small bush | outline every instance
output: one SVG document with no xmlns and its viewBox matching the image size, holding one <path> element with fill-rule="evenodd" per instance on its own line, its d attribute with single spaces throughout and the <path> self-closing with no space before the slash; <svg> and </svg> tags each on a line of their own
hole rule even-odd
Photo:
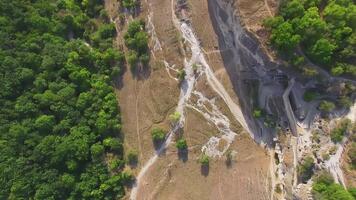
<svg viewBox="0 0 356 200">
<path fill-rule="evenodd" d="M 352 101 L 349 97 L 345 96 L 343 96 L 339 98 L 337 104 L 338 102 L 338 105 L 342 107 L 347 108 L 351 107 L 353 105 Z"/>
<path fill-rule="evenodd" d="M 176 111 L 177 112 L 175 112 L 169 116 L 170 120 L 171 120 L 171 122 L 175 123 L 179 121 L 181 117 L 181 114 L 180 113 Z"/>
<path fill-rule="evenodd" d="M 208 156 L 204 154 L 204 155 L 201 156 L 199 160 L 199 161 L 202 165 L 207 166 L 209 165 L 209 159 L 210 161 L 209 157 L 210 156 Z"/>
<path fill-rule="evenodd" d="M 309 77 L 314 77 L 318 75 L 318 74 L 317 70 L 311 67 L 303 67 L 302 70 L 302 74 Z"/>
<path fill-rule="evenodd" d="M 131 67 L 135 67 L 138 61 L 138 55 L 136 51 L 129 51 L 127 55 L 127 60 Z"/>
<path fill-rule="evenodd" d="M 344 132 L 343 134 L 343 130 L 339 128 L 336 128 L 332 130 L 330 135 L 331 139 L 334 143 L 341 142 L 343 138 Z"/>
<path fill-rule="evenodd" d="M 262 114 L 262 110 L 258 108 L 255 108 L 253 111 L 253 117 L 256 118 L 261 118 L 263 113 Z"/>
<path fill-rule="evenodd" d="M 231 150 L 229 150 L 231 149 L 227 150 L 225 155 L 226 157 L 226 163 L 227 165 L 231 165 L 233 160 L 233 154 Z"/>
<path fill-rule="evenodd" d="M 154 127 L 151 131 L 152 139 L 155 141 L 162 141 L 165 137 L 165 131 L 163 129 L 156 127 Z"/>
<path fill-rule="evenodd" d="M 178 71 L 177 76 L 177 77 L 180 82 L 184 80 L 186 75 L 186 73 L 184 69 L 182 69 Z"/>
<path fill-rule="evenodd" d="M 308 156 L 309 157 L 306 157 L 302 163 L 302 164 L 299 165 L 297 169 L 298 173 L 298 175 L 301 181 L 304 182 L 308 181 L 311 177 L 313 173 L 314 163 L 314 159 L 312 157 Z"/>
<path fill-rule="evenodd" d="M 122 0 L 121 2 L 123 7 L 128 9 L 132 9 L 136 7 L 138 4 L 139 3 L 135 0 Z"/>
<path fill-rule="evenodd" d="M 334 103 L 329 101 L 323 100 L 319 105 L 319 110 L 320 110 L 324 112 L 330 112 L 335 109 L 335 105 Z"/>
<path fill-rule="evenodd" d="M 176 146 L 178 149 L 179 150 L 183 150 L 187 149 L 188 145 L 187 147 L 187 143 L 185 139 L 182 138 L 178 140 L 177 139 Z"/>
<path fill-rule="evenodd" d="M 343 120 L 339 122 L 338 126 L 331 131 L 330 136 L 332 141 L 336 143 L 339 142 L 341 142 L 346 132 L 351 126 L 351 121 L 347 119 L 343 119 Z"/>
<path fill-rule="evenodd" d="M 110 170 L 114 170 L 123 168 L 123 167 L 125 164 L 123 160 L 121 160 L 114 158 L 116 159 L 111 160 L 109 166 Z"/>
<path fill-rule="evenodd" d="M 127 155 L 127 159 L 129 164 L 134 164 L 138 162 L 138 155 L 137 151 L 131 150 Z"/>
<path fill-rule="evenodd" d="M 309 102 L 315 100 L 317 97 L 318 99 L 319 94 L 317 92 L 311 91 L 305 91 L 304 95 L 303 96 L 304 101 Z"/>
<path fill-rule="evenodd" d="M 313 142 L 319 143 L 320 142 L 320 138 L 319 133 L 318 131 L 313 131 L 312 134 L 311 138 Z"/>
</svg>

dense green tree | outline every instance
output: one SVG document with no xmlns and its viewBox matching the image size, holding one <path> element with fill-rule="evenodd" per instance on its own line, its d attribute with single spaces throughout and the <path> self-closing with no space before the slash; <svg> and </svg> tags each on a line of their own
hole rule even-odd
<svg viewBox="0 0 356 200">
<path fill-rule="evenodd" d="M 99 143 L 94 143 L 96 144 L 93 144 L 90 148 L 91 153 L 93 157 L 93 158 L 97 158 L 102 155 L 103 155 L 104 151 L 104 146 Z"/>
<path fill-rule="evenodd" d="M 310 43 L 315 43 L 319 38 L 323 36 L 323 32 L 324 34 L 326 30 L 327 32 L 327 26 L 326 22 L 321 19 L 319 15 L 319 11 L 317 7 L 310 7 L 300 19 L 296 25 L 296 29 L 298 33 L 302 36 L 302 41 L 307 44 Z"/>
<path fill-rule="evenodd" d="M 135 67 L 139 60 L 145 67 L 147 65 L 149 61 L 148 42 L 148 36 L 146 32 L 144 30 L 145 23 L 142 21 L 135 20 L 129 23 L 127 31 L 124 36 L 126 46 L 130 49 L 129 53 L 127 56 L 128 63 L 133 67 Z"/>
<path fill-rule="evenodd" d="M 123 185 L 131 176 L 118 170 L 111 170 L 104 160 L 108 152 L 116 158 L 117 166 L 123 166 L 123 152 L 120 138 L 120 114 L 111 81 L 108 77 L 113 77 L 112 71 L 120 71 L 123 60 L 123 54 L 113 49 L 112 40 L 116 33 L 115 24 L 109 24 L 105 17 L 99 17 L 103 9 L 103 2 L 99 0 L 69 1 L 56 0 L 44 1 L 22 1 L 18 0 L 8 1 L 0 0 L 0 83 L 2 87 L 0 94 L 1 107 L 0 114 L 0 199 L 116 199 L 122 197 L 124 193 Z"/>
<path fill-rule="evenodd" d="M 294 50 L 297 46 L 301 40 L 301 36 L 295 33 L 295 32 L 292 26 L 293 25 L 288 22 L 283 22 L 274 29 L 272 30 L 271 39 L 272 43 L 282 52 L 290 52 Z"/>
<path fill-rule="evenodd" d="M 323 38 L 316 41 L 316 42 L 310 49 L 308 53 L 309 53 L 312 58 L 317 62 L 319 63 L 326 64 L 330 62 L 334 51 L 337 47 L 328 40 Z"/>
<path fill-rule="evenodd" d="M 319 0 L 286 0 L 281 2 L 279 10 L 279 15 L 265 20 L 264 25 L 271 30 L 270 39 L 272 45 L 291 62 L 291 65 L 297 67 L 302 71 L 307 73 L 312 72 L 307 67 L 300 65 L 295 65 L 293 60 L 294 56 L 291 55 L 299 55 L 300 49 L 315 63 L 331 71 L 332 75 L 338 76 L 348 74 L 346 75 L 356 76 L 356 68 L 352 62 L 356 57 L 356 36 L 355 32 L 356 28 L 356 11 L 356 6 L 354 1 L 350 0 L 341 0 L 322 2 Z M 295 48 L 298 46 L 302 48 Z"/>
<path fill-rule="evenodd" d="M 287 2 L 283 9 L 281 10 L 280 14 L 286 19 L 290 19 L 303 16 L 305 9 L 304 11 L 304 7 L 301 1 L 299 0 L 293 0 L 288 2 Z"/>
</svg>

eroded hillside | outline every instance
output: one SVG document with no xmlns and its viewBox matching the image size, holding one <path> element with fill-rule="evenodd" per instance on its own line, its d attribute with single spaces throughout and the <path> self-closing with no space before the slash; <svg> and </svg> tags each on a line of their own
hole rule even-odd
<svg viewBox="0 0 356 200">
<path fill-rule="evenodd" d="M 319 84 L 314 80 L 307 79 L 294 70 L 285 66 L 285 62 L 279 59 L 268 44 L 269 31 L 263 26 L 263 20 L 276 14 L 278 2 L 270 1 L 196 0 L 149 0 L 140 2 L 139 9 L 132 14 L 126 10 L 121 11 L 125 16 L 125 23 L 119 23 L 118 4 L 115 0 L 106 0 L 106 7 L 118 30 L 117 46 L 127 51 L 123 39 L 128 23 L 135 19 L 145 20 L 145 28 L 149 35 L 150 58 L 149 68 L 141 71 L 126 70 L 117 91 L 121 109 L 126 152 L 137 152 L 138 162 L 130 167 L 136 176 L 136 181 L 128 191 L 126 199 L 290 199 L 295 198 L 306 199 L 310 197 L 312 181 L 301 179 L 299 167 L 309 157 L 315 158 L 315 170 L 324 169 L 329 170 L 337 181 L 344 185 L 342 168 L 339 162 L 343 154 L 343 143 L 334 144 L 327 135 L 317 141 L 312 137 L 316 131 L 328 135 L 331 129 L 339 126 L 344 116 L 355 122 L 355 110 L 340 109 L 328 119 L 329 124 L 321 117 L 317 106 L 321 100 L 307 101 L 302 97 L 304 93 Z M 330 78 L 323 83 L 328 96 L 334 95 L 336 88 L 344 87 L 345 78 Z M 152 137 L 152 133 L 157 127 L 164 132 L 164 139 L 157 142 Z M 321 155 L 332 150 L 336 152 L 328 159 Z M 348 127 L 344 129 L 350 135 L 354 134 L 354 130 Z M 320 143 L 326 148 L 317 148 Z"/>
</svg>

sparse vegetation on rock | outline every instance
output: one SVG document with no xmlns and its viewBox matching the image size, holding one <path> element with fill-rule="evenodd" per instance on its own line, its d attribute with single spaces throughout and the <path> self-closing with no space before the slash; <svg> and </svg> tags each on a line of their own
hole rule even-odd
<svg viewBox="0 0 356 200">
<path fill-rule="evenodd" d="M 327 112 L 326 113 L 330 112 L 335 109 L 335 105 L 334 103 L 329 101 L 323 100 L 319 105 L 319 110 L 323 112 Z"/>
<path fill-rule="evenodd" d="M 348 130 L 349 129 L 351 128 L 351 121 L 348 119 L 343 119 L 338 123 L 337 127 L 335 127 L 332 131 L 331 129 L 330 136 L 332 141 L 336 143 L 337 142 L 341 142 L 344 136 Z"/>
<path fill-rule="evenodd" d="M 316 99 L 317 97 L 318 99 L 319 94 L 317 92 L 311 91 L 305 91 L 304 95 L 303 96 L 304 101 L 309 102 Z"/>
<path fill-rule="evenodd" d="M 351 146 L 348 152 L 348 155 L 351 161 L 351 163 L 353 168 L 356 169 L 356 143 L 354 142 L 352 142 Z"/>
<path fill-rule="evenodd" d="M 299 165 L 297 169 L 298 173 L 298 176 L 302 182 L 305 182 L 311 178 L 313 174 L 314 162 L 314 161 L 313 157 L 309 156 L 308 156 L 304 158 L 303 162 Z"/>
<path fill-rule="evenodd" d="M 184 80 L 186 75 L 186 73 L 184 69 L 182 69 L 178 71 L 177 75 L 178 79 L 180 82 Z"/>
</svg>

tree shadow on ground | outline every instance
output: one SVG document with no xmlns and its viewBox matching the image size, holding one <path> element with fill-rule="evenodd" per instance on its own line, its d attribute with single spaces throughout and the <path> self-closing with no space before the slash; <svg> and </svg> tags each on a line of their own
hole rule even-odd
<svg viewBox="0 0 356 200">
<path fill-rule="evenodd" d="M 201 165 L 201 174 L 206 177 L 207 176 L 209 175 L 209 165 Z"/>
<path fill-rule="evenodd" d="M 137 168 L 138 164 L 138 160 L 134 160 L 136 161 L 129 161 L 128 164 L 130 167 L 130 168 L 134 169 Z"/>
<path fill-rule="evenodd" d="M 134 78 L 134 79 L 141 80 L 145 80 L 149 78 L 151 73 L 151 68 L 149 64 L 145 65 L 141 64 L 142 63 L 138 63 L 134 66 L 131 66 L 130 69 L 131 72 Z"/>
<path fill-rule="evenodd" d="M 226 167 L 230 169 L 231 168 L 232 168 L 233 161 L 230 159 L 226 159 L 225 162 Z"/>
<path fill-rule="evenodd" d="M 188 150 L 186 149 L 182 150 L 178 150 L 178 152 L 177 152 L 179 160 L 181 160 L 185 163 L 188 159 Z"/>
<path fill-rule="evenodd" d="M 133 180 L 126 181 L 123 183 L 125 187 L 129 188 L 127 189 L 132 189 L 133 187 L 137 186 L 137 179 L 135 178 L 131 179 Z"/>
<path fill-rule="evenodd" d="M 124 64 L 122 64 L 120 70 L 120 72 L 117 77 L 113 78 L 113 82 L 116 89 L 121 90 L 123 88 L 124 84 L 123 80 L 124 74 L 125 74 L 127 70 L 127 66 Z"/>
<path fill-rule="evenodd" d="M 162 147 L 163 144 L 164 146 L 164 140 L 153 140 L 153 144 L 155 151 L 158 156 L 164 156 L 166 153 L 166 148 L 165 148 L 160 151 L 160 150 Z"/>
</svg>

